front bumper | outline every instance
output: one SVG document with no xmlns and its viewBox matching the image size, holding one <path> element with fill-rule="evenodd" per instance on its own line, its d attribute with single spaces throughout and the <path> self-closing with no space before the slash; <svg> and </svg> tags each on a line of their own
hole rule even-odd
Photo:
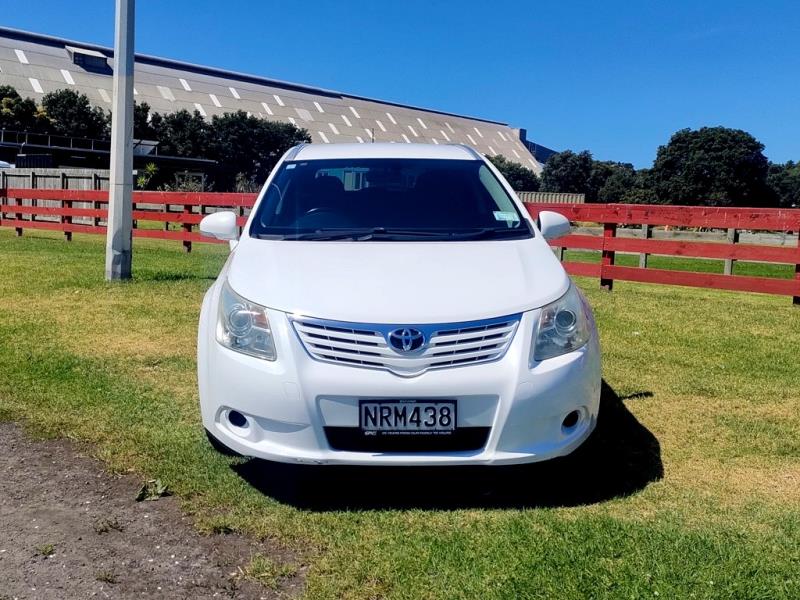
<svg viewBox="0 0 800 600">
<path fill-rule="evenodd" d="M 530 333 L 539 315 L 538 309 L 524 313 L 515 337 L 504 357 L 494 362 L 430 371 L 409 379 L 384 371 L 315 361 L 305 351 L 285 313 L 268 310 L 278 355 L 275 363 L 236 353 L 220 345 L 215 340 L 217 286 L 213 287 L 203 303 L 198 340 L 198 375 L 201 410 L 205 428 L 219 441 L 242 455 L 289 463 L 369 465 L 470 465 L 513 464 L 539 461 L 569 454 L 589 436 L 596 424 L 601 388 L 600 355 L 596 331 L 587 345 L 577 351 L 538 363 L 529 369 Z M 444 399 L 457 401 L 457 428 L 488 433 L 479 449 L 379 452 L 333 449 L 330 432 L 354 431 L 358 426 L 358 404 L 360 399 Z M 247 418 L 246 427 L 234 426 L 227 417 L 233 409 Z M 561 425 L 566 415 L 576 410 L 581 414 L 577 424 L 566 429 Z"/>
</svg>

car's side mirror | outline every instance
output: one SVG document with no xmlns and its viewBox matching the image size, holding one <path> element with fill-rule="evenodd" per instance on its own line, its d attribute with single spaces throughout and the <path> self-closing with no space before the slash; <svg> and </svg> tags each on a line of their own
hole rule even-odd
<svg viewBox="0 0 800 600">
<path fill-rule="evenodd" d="M 538 227 L 543 237 L 547 240 L 551 240 L 565 236 L 569 234 L 571 228 L 569 220 L 561 214 L 551 211 L 541 211 L 538 217 Z"/>
<path fill-rule="evenodd" d="M 215 238 L 221 240 L 236 240 L 238 237 L 237 217 L 235 213 L 230 211 L 222 211 L 207 215 L 200 221 L 200 231 L 202 235 Z"/>
</svg>

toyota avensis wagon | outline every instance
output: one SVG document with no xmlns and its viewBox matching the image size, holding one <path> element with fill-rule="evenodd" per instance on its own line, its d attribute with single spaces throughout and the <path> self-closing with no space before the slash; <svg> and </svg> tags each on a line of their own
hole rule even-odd
<svg viewBox="0 0 800 600">
<path fill-rule="evenodd" d="M 550 249 L 547 239 L 567 234 L 570 223 L 557 213 L 543 212 L 535 223 L 504 178 L 485 157 L 462 145 L 373 144 L 301 145 L 287 152 L 270 175 L 240 236 L 233 212 L 220 212 L 203 218 L 201 232 L 230 242 L 232 253 L 202 303 L 198 340 L 199 389 L 203 423 L 215 448 L 248 456 L 294 463 L 400 465 L 509 464 L 543 460 L 570 453 L 590 435 L 597 420 L 601 383 L 598 338 L 591 310 Z"/>
</svg>

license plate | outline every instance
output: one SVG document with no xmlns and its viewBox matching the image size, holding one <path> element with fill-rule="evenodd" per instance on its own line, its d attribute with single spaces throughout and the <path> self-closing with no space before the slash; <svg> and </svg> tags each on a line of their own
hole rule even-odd
<svg viewBox="0 0 800 600">
<path fill-rule="evenodd" d="M 361 400 L 359 408 L 359 427 L 364 435 L 448 435 L 454 432 L 456 428 L 456 401 L 392 401 Z"/>
</svg>

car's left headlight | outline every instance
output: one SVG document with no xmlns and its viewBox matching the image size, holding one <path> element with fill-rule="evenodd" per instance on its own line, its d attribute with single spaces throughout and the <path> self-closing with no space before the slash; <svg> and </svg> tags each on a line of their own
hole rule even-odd
<svg viewBox="0 0 800 600">
<path fill-rule="evenodd" d="M 265 307 L 258 305 L 243 298 L 234 292 L 225 280 L 220 294 L 218 318 L 216 333 L 216 340 L 224 346 L 238 352 L 271 361 L 277 359 L 273 337 Z"/>
<path fill-rule="evenodd" d="M 592 320 L 590 309 L 582 295 L 574 284 L 570 284 L 568 291 L 559 299 L 541 309 L 538 324 L 533 333 L 534 338 L 531 347 L 530 364 L 574 351 L 586 344 L 591 336 Z"/>
</svg>

